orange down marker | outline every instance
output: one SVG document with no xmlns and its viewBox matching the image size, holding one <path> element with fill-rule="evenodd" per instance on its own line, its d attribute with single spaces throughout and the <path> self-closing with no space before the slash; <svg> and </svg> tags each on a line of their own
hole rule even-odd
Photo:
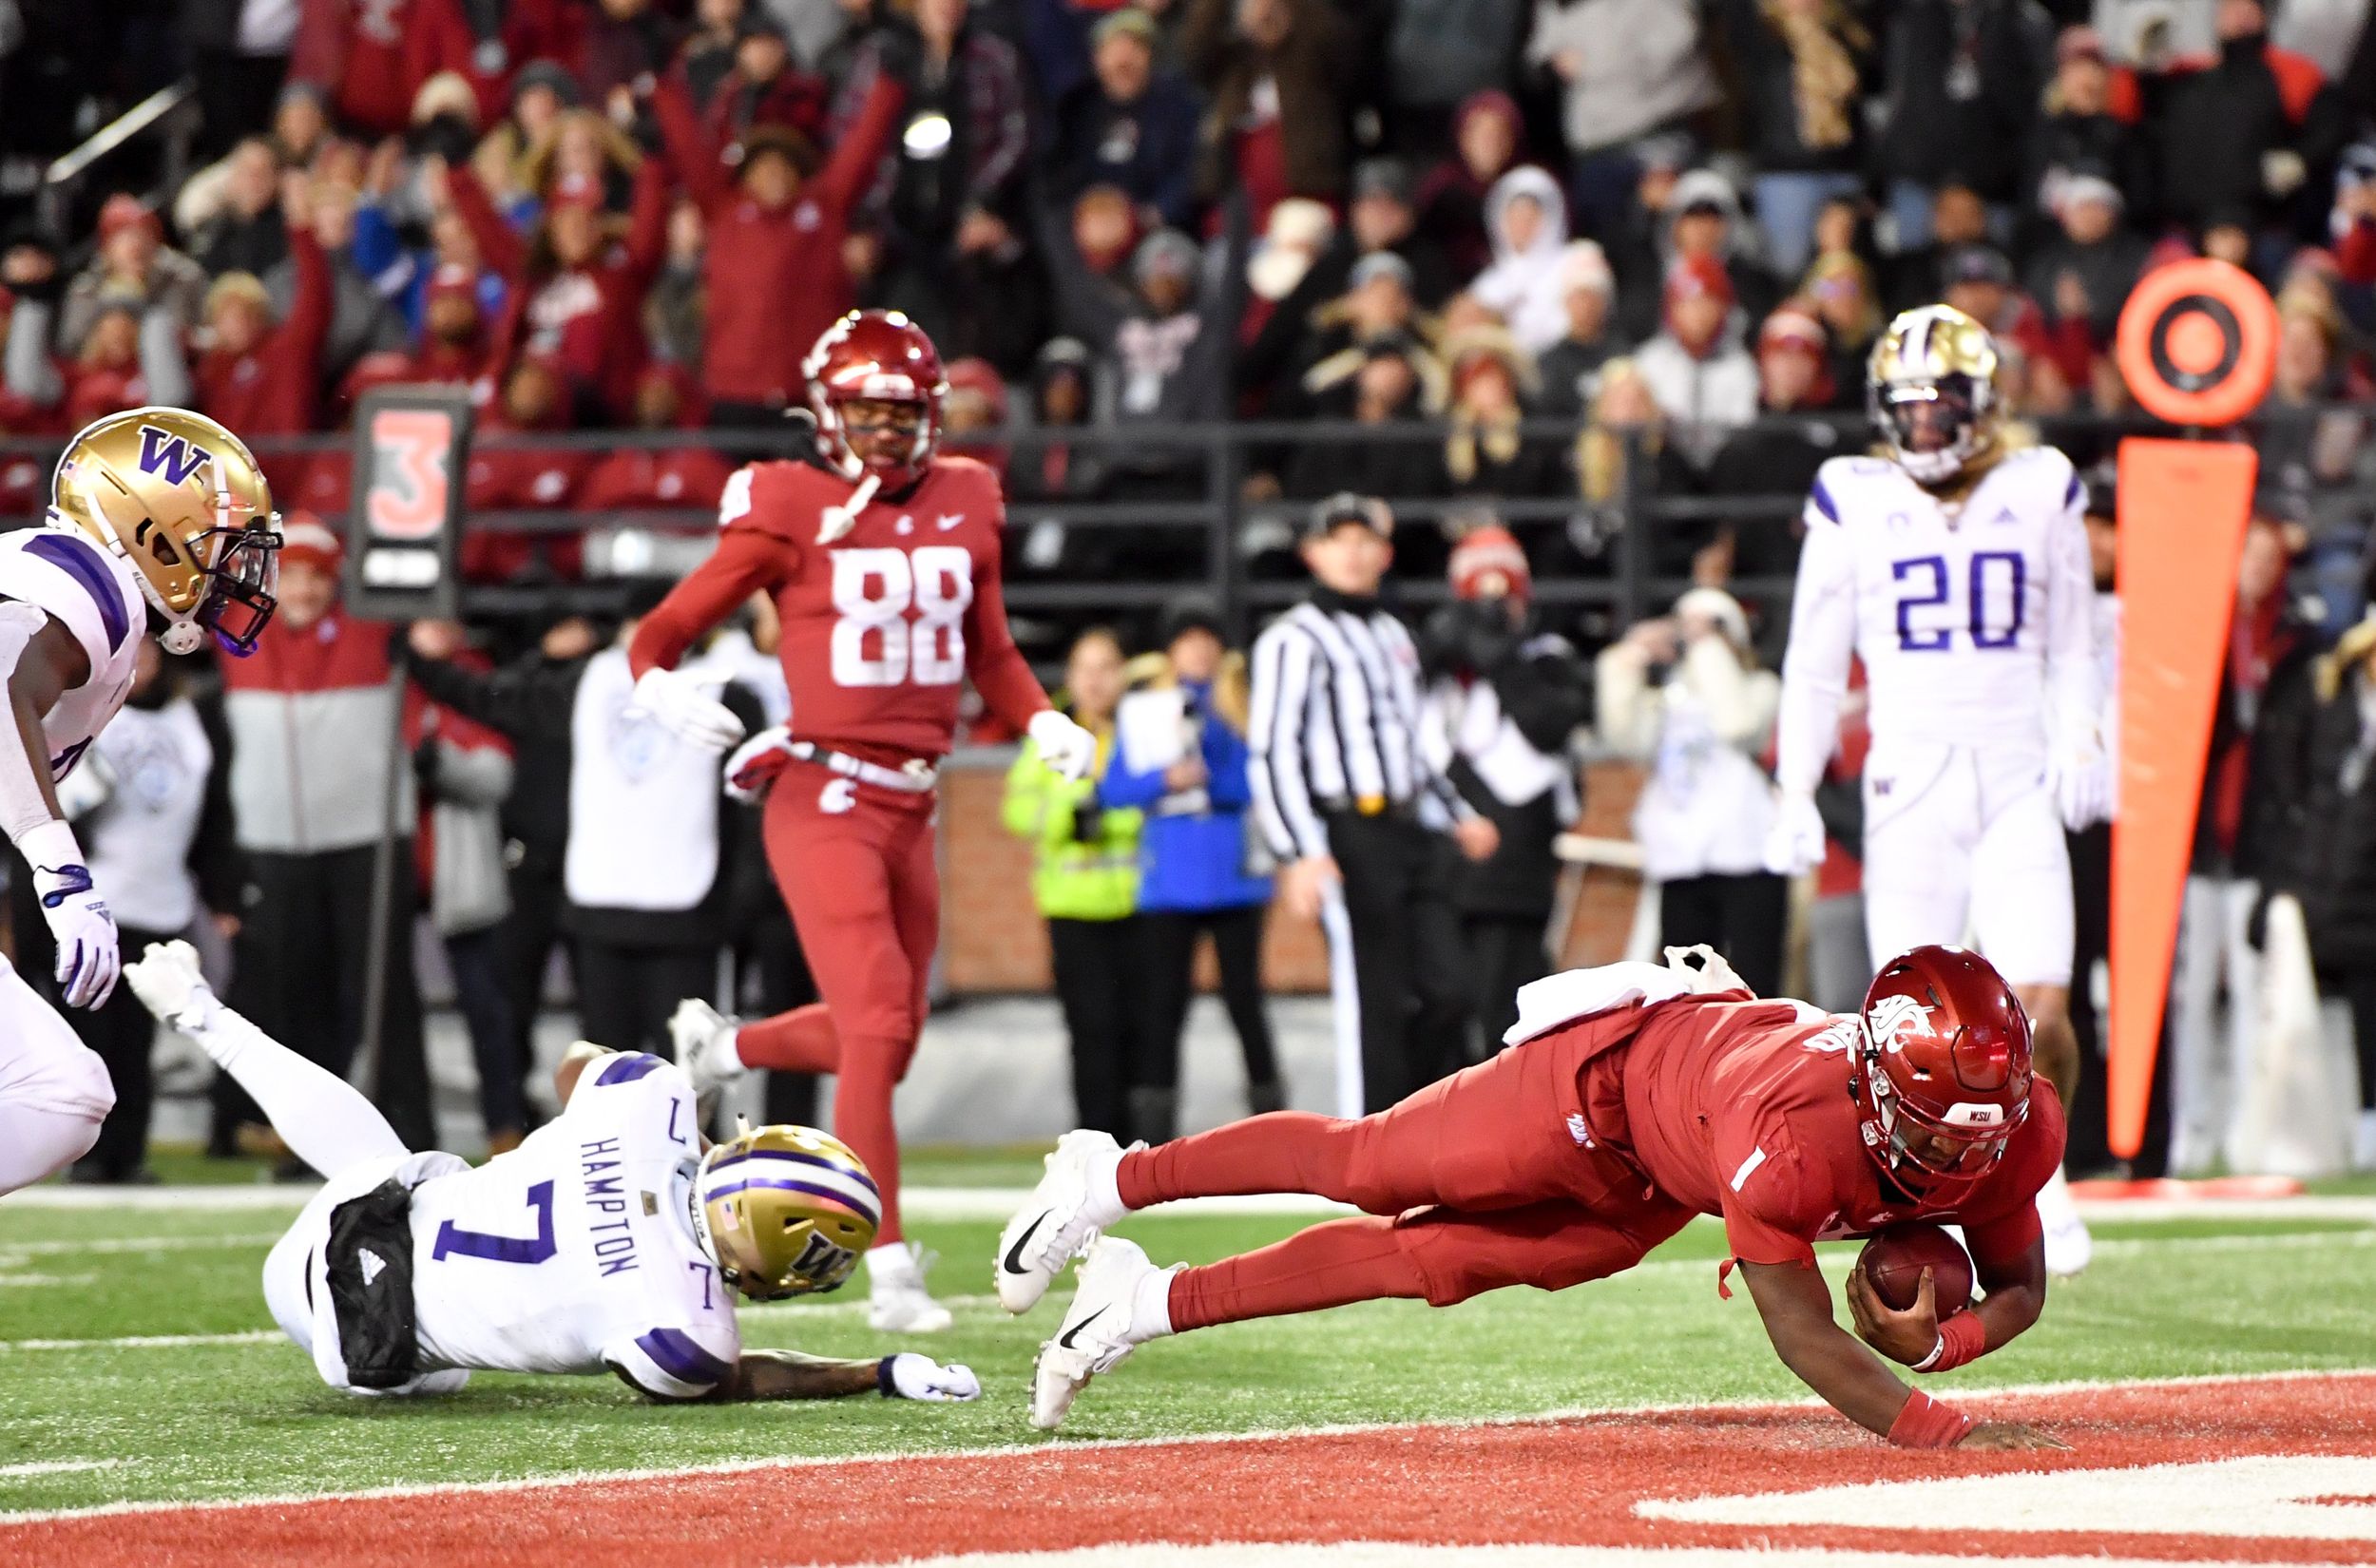
<svg viewBox="0 0 2376 1568">
<path fill-rule="evenodd" d="M 2117 1156 L 2133 1158 L 2141 1146 L 2216 699 L 2232 611 L 2238 561 L 2257 473 L 2257 454 L 2248 446 L 2218 441 L 2129 438 L 2119 448 L 2117 582 L 2122 606 L 2118 809 L 2113 829 L 2108 1070 L 2109 1144 Z M 2251 276 L 2223 262 L 2195 259 L 2156 270 L 2142 280 L 2122 312 L 2116 354 L 2131 391 L 2149 411 L 2173 423 L 2213 428 L 2243 418 L 2263 401 L 2273 373 L 2277 315 L 2269 295 Z"/>
</svg>

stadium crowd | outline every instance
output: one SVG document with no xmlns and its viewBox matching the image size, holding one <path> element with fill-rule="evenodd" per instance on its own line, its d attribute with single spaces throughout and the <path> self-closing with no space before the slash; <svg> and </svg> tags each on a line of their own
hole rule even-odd
<svg viewBox="0 0 2376 1568">
<path fill-rule="evenodd" d="M 1345 421 L 1379 439 L 1255 444 L 1239 492 L 1253 506 L 1353 492 L 1461 507 L 1397 537 L 1399 579 L 1463 583 L 1455 545 L 1499 502 L 1572 501 L 1562 525 L 1512 529 L 1505 583 L 1605 573 L 1628 495 L 1767 498 L 1803 490 L 1823 459 L 1860 444 L 1865 354 L 1893 309 L 1942 298 L 1988 325 L 2006 353 L 2002 404 L 2094 467 L 2131 403 L 2110 350 L 2119 306 L 2144 271 L 2198 253 L 2251 268 L 2279 300 L 2277 387 L 2252 428 L 2266 481 L 2203 829 L 2203 898 L 2231 907 L 2237 946 L 2264 886 L 2298 887 L 2326 975 L 2376 973 L 2376 845 L 2361 532 L 2313 525 L 2312 496 L 2362 483 L 2376 313 L 2376 37 L 2366 0 L 2162 6 L 2133 0 L 241 0 L 62 8 L 0 0 L 0 437 L 57 439 L 100 414 L 154 401 L 201 409 L 258 445 L 291 529 L 279 641 L 204 709 L 226 762 L 245 879 L 221 874 L 205 833 L 171 855 L 240 945 L 244 1010 L 325 1061 L 353 1050 L 370 985 L 372 780 L 422 788 L 421 877 L 480 1051 L 489 1129 L 517 1133 L 519 1055 L 554 941 L 703 955 L 739 931 L 773 1008 L 801 990 L 780 909 L 734 924 L 724 873 L 649 921 L 613 922 L 569 891 L 570 697 L 614 650 L 608 628 L 567 615 L 524 629 L 418 628 L 404 646 L 335 614 L 336 519 L 349 504 L 346 452 L 275 450 L 275 439 L 340 430 L 365 389 L 424 380 L 467 386 L 494 442 L 471 462 L 468 504 L 479 512 L 710 507 L 735 464 L 698 430 L 780 428 L 816 333 L 853 304 L 904 309 L 950 358 L 950 436 L 1000 464 L 1018 503 L 1196 501 L 1206 482 L 1188 457 L 1091 438 L 1220 419 Z M 1656 755 L 1668 683 L 1711 681 L 1739 720 L 1724 743 L 1753 757 L 1776 626 L 1718 592 L 1613 642 L 1598 679 L 1607 750 Z M 176 191 L 88 190 L 71 233 L 43 228 L 9 175 L 187 68 L 208 161 Z M 1788 530 L 1691 521 L 1646 541 L 1656 573 L 1710 589 L 1791 569 Z M 537 587 L 583 575 L 580 541 L 567 532 L 472 534 L 463 559 L 472 582 Z M 1755 874 L 1754 832 L 1733 854 L 1654 792 L 1669 887 Z M 1077 580 L 1124 568 L 1108 535 L 1017 532 L 1024 568 Z M 388 1031 L 419 1058 L 406 891 L 385 928 Z M 658 963 L 646 987 L 601 1003 L 610 1044 L 664 1044 L 656 1001 L 682 973 Z M 413 723 L 412 763 L 388 753 L 389 660 L 410 654 L 440 717 Z M 1175 1064 L 1159 1045 L 1145 1072 L 1104 1084 L 1110 1117 L 1163 1124 Z M 323 939 L 336 997 L 278 996 L 274 948 Z M 1218 887 L 1158 905 L 1171 952 L 1252 895 Z M 0 461 L 0 518 L 39 514 L 47 460 L 26 445 Z M 622 428 L 683 436 L 616 450 L 499 439 Z M 1240 1028 L 1261 1094 L 1276 1093 L 1259 1005 L 1241 988 Z M 394 1090 L 398 1132 L 428 1147 L 426 1080 Z M 2292 829 L 2307 810 L 2336 825 L 2346 852 L 2304 857 Z M 1143 643 L 1169 655 L 1202 623 L 1183 610 Z M 136 1172 L 139 1142 L 117 1138 L 90 1175 Z M 2376 995 L 2349 984 L 2365 1051 L 2376 1047 Z M 2217 1130 L 2180 1129 L 2180 1163 L 2205 1163 Z M 1092 927 L 1116 907 L 1048 905 L 1051 917 Z M 1693 893 L 1781 903 L 1766 883 Z M 1168 985 L 1150 1029 L 1178 1035 Z M 1063 934 L 1093 968 L 1095 931 Z"/>
</svg>

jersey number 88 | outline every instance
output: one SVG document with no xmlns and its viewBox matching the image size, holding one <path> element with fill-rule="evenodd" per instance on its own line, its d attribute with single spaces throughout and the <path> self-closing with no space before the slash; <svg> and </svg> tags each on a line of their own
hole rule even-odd
<svg viewBox="0 0 2376 1568">
<path fill-rule="evenodd" d="M 831 636 L 831 672 L 835 684 L 847 687 L 891 687 L 911 681 L 918 686 L 954 685 L 964 677 L 965 650 L 962 619 L 972 600 L 971 557 L 964 547 L 929 545 L 907 551 L 896 548 L 857 548 L 834 551 L 832 595 L 838 618 Z"/>
</svg>

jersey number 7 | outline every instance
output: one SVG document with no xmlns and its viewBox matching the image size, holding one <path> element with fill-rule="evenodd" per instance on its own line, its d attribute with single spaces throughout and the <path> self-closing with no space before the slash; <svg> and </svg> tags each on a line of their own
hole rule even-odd
<svg viewBox="0 0 2376 1568">
<path fill-rule="evenodd" d="M 1976 551 L 1967 562 L 1964 617 L 1972 647 L 1984 650 L 2015 646 L 2023 624 L 2026 569 L 2025 557 L 2014 551 Z M 1940 555 L 1899 561 L 1892 564 L 1892 580 L 1914 590 L 1897 601 L 1895 625 L 1902 652 L 1946 651 L 1952 644 L 1955 619 L 1951 611 L 1946 624 L 1917 625 L 1913 611 L 1952 603 L 1952 579 L 1946 560 Z M 2009 614 L 2002 627 L 1992 629 L 1988 622 L 1988 582 L 1992 566 L 2009 578 Z"/>
<path fill-rule="evenodd" d="M 442 1221 L 432 1249 L 432 1261 L 455 1254 L 514 1264 L 534 1265 L 552 1257 L 557 1250 L 553 1221 L 554 1182 L 547 1180 L 529 1187 L 527 1201 L 537 1216 L 536 1234 L 523 1237 L 478 1232 L 458 1227 L 450 1220 Z"/>
</svg>

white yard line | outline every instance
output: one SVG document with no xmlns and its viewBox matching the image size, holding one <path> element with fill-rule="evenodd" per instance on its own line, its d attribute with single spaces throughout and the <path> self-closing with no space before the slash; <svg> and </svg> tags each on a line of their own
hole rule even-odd
<svg viewBox="0 0 2376 1568">
<path fill-rule="evenodd" d="M 62 1509 L 0 1511 L 0 1525 L 181 1510 L 208 1512 L 449 1495 L 499 1495 L 586 1485 L 754 1472 L 891 1465 L 908 1463 L 1011 1458 L 1074 1452 L 1194 1445 L 1223 1446 L 1274 1441 L 1428 1430 L 1465 1430 L 1538 1425 L 1600 1418 L 1731 1411 L 1757 1412 L 1826 1407 L 1812 1395 L 1790 1400 L 1619 1403 L 1561 1408 L 1539 1413 L 1406 1423 L 1363 1423 L 1118 1439 L 1062 1440 L 967 1448 L 954 1447 L 852 1454 L 750 1457 L 686 1466 L 568 1472 L 517 1480 L 402 1484 L 349 1491 L 186 1501 L 137 1501 Z M 2095 1382 L 2080 1380 L 1957 1387 L 1958 1402 L 2053 1395 L 2089 1390 L 2176 1388 L 2376 1377 L 2376 1367 L 2215 1374 Z M 751 1405 L 753 1415 L 797 1406 Z"/>
<path fill-rule="evenodd" d="M 26 1256 L 135 1253 L 258 1246 L 268 1247 L 279 1238 L 279 1231 L 223 1234 L 181 1234 L 155 1236 L 55 1239 L 15 1242 L 0 1240 L 0 1267 L 12 1257 Z"/>
<path fill-rule="evenodd" d="M 108 1470 L 120 1467 L 128 1462 L 119 1458 L 31 1462 L 0 1465 L 0 1479 L 29 1478 L 56 1474 Z"/>
<path fill-rule="evenodd" d="M 0 1340 L 0 1353 L 103 1349 L 163 1349 L 282 1342 L 286 1338 L 277 1329 L 253 1330 L 214 1333 L 120 1336 L 97 1338 L 32 1338 L 10 1341 Z"/>
</svg>

